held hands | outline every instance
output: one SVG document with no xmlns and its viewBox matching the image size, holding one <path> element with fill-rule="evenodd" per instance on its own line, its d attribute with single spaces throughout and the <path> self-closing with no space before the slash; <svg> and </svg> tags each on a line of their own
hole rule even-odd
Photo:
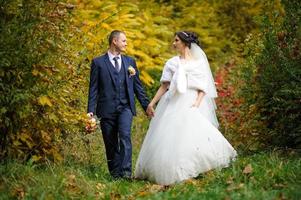
<svg viewBox="0 0 301 200">
<path fill-rule="evenodd" d="M 147 108 L 146 112 L 149 118 L 150 118 L 154 117 L 155 111 L 152 104 L 149 104 Z"/>
</svg>

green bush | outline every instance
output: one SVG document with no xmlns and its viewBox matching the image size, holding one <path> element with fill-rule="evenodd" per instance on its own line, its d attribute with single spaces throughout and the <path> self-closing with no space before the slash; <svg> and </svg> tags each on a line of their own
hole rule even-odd
<svg viewBox="0 0 301 200">
<path fill-rule="evenodd" d="M 264 43 L 265 47 L 262 55 L 258 59 L 258 66 L 260 66 L 258 76 L 258 81 L 262 107 L 266 109 L 261 113 L 267 117 L 268 127 L 271 131 L 271 142 L 277 145 L 295 147 L 301 147 L 301 123 L 300 125 L 301 115 L 300 111 L 301 109 L 300 99 L 301 95 L 301 70 L 300 66 L 301 60 L 301 54 L 300 50 L 301 40 L 301 13 L 300 9 L 301 5 L 300 1 L 294 0 L 296 1 L 283 1 L 286 12 L 285 20 L 279 30 L 275 29 L 271 31 L 267 29 Z M 268 26 L 270 22 L 266 22 Z"/>
<path fill-rule="evenodd" d="M 300 69 L 301 57 L 300 49 L 301 41 L 301 9 L 301 2 L 296 0 L 294 1 L 282 1 L 285 11 L 285 15 L 283 21 L 279 20 L 279 16 L 275 12 L 275 17 L 271 19 L 266 16 L 263 21 L 262 32 L 259 36 L 253 38 L 256 42 L 257 47 L 249 49 L 249 62 L 242 72 L 246 83 L 242 90 L 242 95 L 246 97 L 246 105 L 251 105 L 255 106 L 259 113 L 261 122 L 265 124 L 266 130 L 257 130 L 262 133 L 258 137 L 263 138 L 265 144 L 273 146 L 301 148 L 301 106 L 300 102 L 301 92 L 301 67 Z M 250 119 L 255 121 L 255 117 Z"/>
<path fill-rule="evenodd" d="M 60 158 L 57 145 L 55 141 L 61 134 L 61 126 L 60 113 L 56 112 L 58 107 L 54 95 L 62 85 L 63 80 L 62 77 L 66 71 L 64 67 L 66 63 L 62 62 L 62 44 L 64 37 L 64 31 L 67 26 L 68 12 L 67 4 L 63 1 L 38 1 L 32 0 L 21 3 L 24 1 L 13 0 L 11 1 L 0 1 L 0 42 L 1 46 L 0 51 L 0 88 L 1 92 L 0 103 L 1 107 L 0 114 L 0 141 L 1 145 L 0 157 L 16 157 L 22 160 L 27 160 L 31 158 L 38 160 L 42 157 L 48 156 L 56 160 Z"/>
</svg>

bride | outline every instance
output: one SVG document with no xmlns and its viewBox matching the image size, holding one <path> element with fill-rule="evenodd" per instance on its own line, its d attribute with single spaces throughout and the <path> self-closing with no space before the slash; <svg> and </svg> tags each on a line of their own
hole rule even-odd
<svg viewBox="0 0 301 200">
<path fill-rule="evenodd" d="M 161 85 L 148 107 L 147 112 L 153 116 L 136 164 L 135 174 L 135 178 L 140 179 L 146 179 L 159 184 L 168 185 L 188 179 L 197 176 L 201 173 L 216 168 L 227 167 L 231 161 L 236 157 L 237 153 L 229 143 L 218 130 L 218 122 L 215 113 L 216 106 L 214 100 L 217 95 L 216 90 L 210 68 L 205 54 L 199 46 L 198 38 L 195 33 L 191 32 L 182 31 L 175 33 L 173 45 L 180 55 L 171 58 L 166 63 L 164 67 L 161 79 Z M 154 112 L 154 107 L 159 100 L 159 102 Z"/>
</svg>

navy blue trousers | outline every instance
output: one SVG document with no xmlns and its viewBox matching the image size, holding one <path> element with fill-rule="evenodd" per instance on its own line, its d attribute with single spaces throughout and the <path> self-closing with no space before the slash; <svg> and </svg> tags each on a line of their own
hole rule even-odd
<svg viewBox="0 0 301 200">
<path fill-rule="evenodd" d="M 106 151 L 106 155 L 110 174 L 115 178 L 122 177 L 131 177 L 132 171 L 132 155 L 131 132 L 131 127 L 132 123 L 133 115 L 129 107 L 124 107 L 118 110 L 112 117 L 108 118 L 101 118 L 101 129 Z"/>
</svg>

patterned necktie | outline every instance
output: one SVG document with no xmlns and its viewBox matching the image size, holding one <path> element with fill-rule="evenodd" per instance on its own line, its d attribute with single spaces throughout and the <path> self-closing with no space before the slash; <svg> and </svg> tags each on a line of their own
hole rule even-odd
<svg viewBox="0 0 301 200">
<path fill-rule="evenodd" d="M 120 70 L 120 66 L 118 62 L 119 57 L 114 57 L 113 59 L 115 63 L 115 66 L 114 64 L 115 69 L 119 72 Z"/>
</svg>

